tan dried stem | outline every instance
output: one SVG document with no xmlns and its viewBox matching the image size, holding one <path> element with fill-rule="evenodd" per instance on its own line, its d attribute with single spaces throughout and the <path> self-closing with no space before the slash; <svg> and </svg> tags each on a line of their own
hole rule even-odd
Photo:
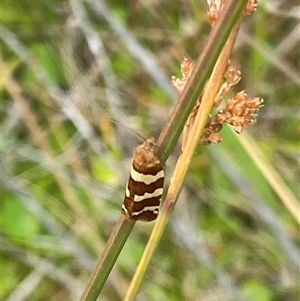
<svg viewBox="0 0 300 301">
<path fill-rule="evenodd" d="M 163 233 L 179 194 L 194 151 L 199 141 L 201 135 L 214 102 L 215 96 L 217 92 L 224 73 L 226 69 L 228 60 L 234 44 L 242 20 L 242 16 L 230 34 L 229 38 L 222 51 L 205 89 L 205 94 L 202 101 L 193 126 L 188 136 L 186 146 L 178 160 L 167 194 L 166 198 L 156 222 L 138 267 L 125 297 L 123 301 L 132 301 L 135 297 L 142 278 L 149 264 L 150 259 L 154 252 Z"/>
<path fill-rule="evenodd" d="M 186 142 L 181 155 L 178 160 L 168 192 L 165 202 L 162 209 L 162 214 L 164 210 L 169 211 L 175 204 L 180 191 L 193 154 L 205 127 L 208 116 L 214 104 L 214 101 L 227 66 L 228 61 L 242 21 L 241 17 L 240 20 L 234 28 L 219 58 L 212 74 L 205 88 L 199 109 L 192 126 L 187 135 Z"/>
</svg>

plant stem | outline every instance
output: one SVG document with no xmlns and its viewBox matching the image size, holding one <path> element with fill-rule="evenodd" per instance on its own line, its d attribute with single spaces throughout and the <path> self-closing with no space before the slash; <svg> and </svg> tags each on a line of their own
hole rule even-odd
<svg viewBox="0 0 300 301">
<path fill-rule="evenodd" d="M 81 297 L 80 301 L 87 301 L 96 300 L 104 285 L 125 243 L 135 223 L 125 219 L 122 214 L 118 221 L 113 230 L 102 254 L 97 264 Z"/>
<path fill-rule="evenodd" d="M 222 49 L 227 40 L 232 29 L 241 15 L 248 0 L 235 1 L 237 0 L 228 0 L 224 5 L 222 13 L 209 34 L 208 39 L 198 59 L 190 77 L 181 95 L 179 100 L 176 104 L 157 142 L 158 146 L 158 155 L 162 163 L 164 163 L 174 148 L 178 140 L 187 119 L 196 101 L 204 87 L 205 83 L 210 76 Z"/>
<path fill-rule="evenodd" d="M 130 285 L 126 295 L 124 301 L 134 301 L 141 283 L 154 252 L 158 245 L 178 197 L 193 154 L 205 126 L 207 118 L 213 105 L 215 96 L 217 92 L 227 66 L 227 63 L 231 53 L 242 19 L 241 14 L 240 16 L 231 32 L 229 39 L 219 57 L 215 67 L 213 68 L 213 72 L 207 84 L 201 103 L 190 132 L 184 149 L 177 162 L 165 201 L 152 232 L 145 250 Z M 201 91 L 200 91 L 197 98 L 198 99 Z M 191 83 L 189 86 L 193 86 Z"/>
<path fill-rule="evenodd" d="M 206 44 L 202 52 L 199 57 L 187 84 L 179 100 L 176 104 L 157 142 L 158 146 L 157 154 L 162 164 L 164 164 L 170 154 L 173 150 L 181 134 L 182 130 L 193 107 L 212 72 L 216 62 L 234 26 L 241 15 L 248 0 L 228 0 L 225 4 L 222 13 L 211 31 Z M 100 292 L 132 229 L 135 223 L 128 221 L 121 216 L 112 233 L 106 246 L 103 254 L 91 276 L 88 284 L 81 298 L 81 301 L 91 301 L 96 300 Z M 161 222 L 162 229 L 166 222 Z M 138 286 L 133 291 L 137 292 Z M 156 237 L 157 243 L 160 237 Z M 145 270 L 148 264 L 146 263 Z M 152 246 L 155 247 L 156 243 Z"/>
</svg>

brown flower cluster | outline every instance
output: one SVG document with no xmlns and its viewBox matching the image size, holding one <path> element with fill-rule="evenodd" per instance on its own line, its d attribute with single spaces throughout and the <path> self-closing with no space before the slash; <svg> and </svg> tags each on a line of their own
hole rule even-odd
<svg viewBox="0 0 300 301">
<path fill-rule="evenodd" d="M 217 112 L 209 117 L 200 141 L 201 144 L 220 143 L 222 139 L 219 133 L 225 123 L 229 124 L 234 127 L 235 131 L 240 134 L 247 125 L 254 124 L 256 121 L 258 111 L 263 105 L 263 99 L 257 97 L 253 98 L 248 97 L 245 91 L 240 91 L 233 97 L 226 100 L 228 94 L 232 89 L 241 79 L 241 72 L 231 66 L 230 62 L 228 62 L 228 66 L 224 76 L 224 82 L 220 87 L 214 101 L 214 107 Z M 182 78 L 177 78 L 173 76 L 171 81 L 173 85 L 180 94 L 182 92 L 191 73 L 193 68 L 192 64 L 188 59 L 184 59 L 181 65 Z M 222 9 L 225 0 L 207 0 L 208 6 L 208 20 L 212 26 L 217 19 Z M 202 95 L 200 95 L 191 113 L 184 129 L 183 146 L 184 147 L 187 136 L 193 124 L 201 103 Z M 252 14 L 257 10 L 257 0 L 249 0 L 246 7 L 245 12 L 246 16 Z"/>
<path fill-rule="evenodd" d="M 207 0 L 208 8 L 208 9 L 207 13 L 208 19 L 211 25 L 213 25 L 218 18 L 218 17 L 223 5 L 223 1 L 221 0 Z"/>
<path fill-rule="evenodd" d="M 257 9 L 258 1 L 259 0 L 249 0 L 246 7 L 245 12 L 246 15 L 251 15 L 255 13 Z"/>
<path fill-rule="evenodd" d="M 263 105 L 263 99 L 257 97 L 253 98 L 248 97 L 245 91 L 238 92 L 234 97 L 224 100 L 228 93 L 241 79 L 241 72 L 231 66 L 229 61 L 227 70 L 224 76 L 225 80 L 219 89 L 214 101 L 214 106 L 217 110 L 217 113 L 209 117 L 200 141 L 201 144 L 218 143 L 222 141 L 221 135 L 219 133 L 225 123 L 232 125 L 237 133 L 241 133 L 245 126 L 256 123 L 256 120 L 258 111 Z M 172 85 L 181 93 L 192 71 L 193 67 L 192 63 L 188 59 L 184 59 L 181 65 L 182 79 L 172 77 Z M 184 136 L 184 142 L 189 131 L 193 124 L 201 102 L 202 95 L 200 95 L 198 100 L 193 109 L 186 124 Z"/>
<path fill-rule="evenodd" d="M 224 0 L 207 0 L 208 8 L 207 14 L 210 24 L 213 25 L 218 18 L 223 6 Z M 258 0 L 249 0 L 245 9 L 245 14 L 247 15 L 251 15 L 255 13 L 257 9 L 257 6 Z"/>
<path fill-rule="evenodd" d="M 189 77 L 192 71 L 193 67 L 192 63 L 186 58 L 185 57 L 183 61 L 181 64 L 181 69 L 182 77 L 181 79 L 177 78 L 174 76 L 172 76 L 171 82 L 178 92 L 180 93 L 182 92 Z"/>
<path fill-rule="evenodd" d="M 220 109 L 217 115 L 218 121 L 220 124 L 227 123 L 234 126 L 235 131 L 240 134 L 245 127 L 245 126 L 256 123 L 257 114 L 259 110 L 263 105 L 263 99 L 257 97 L 253 98 L 249 98 L 245 92 L 246 91 L 241 91 L 236 94 L 234 98 L 228 99 L 226 102 L 226 106 L 224 109 Z"/>
</svg>

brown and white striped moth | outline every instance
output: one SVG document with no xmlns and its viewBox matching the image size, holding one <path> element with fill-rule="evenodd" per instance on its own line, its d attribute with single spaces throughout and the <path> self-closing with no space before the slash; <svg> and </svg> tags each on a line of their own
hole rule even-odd
<svg viewBox="0 0 300 301">
<path fill-rule="evenodd" d="M 164 176 L 163 168 L 160 161 L 156 155 L 157 146 L 156 146 L 154 138 L 147 139 L 143 144 L 136 147 L 128 183 L 126 189 L 124 201 L 122 207 L 122 213 L 129 219 L 133 221 L 152 221 L 156 219 L 158 215 L 161 197 L 163 192 Z"/>
</svg>

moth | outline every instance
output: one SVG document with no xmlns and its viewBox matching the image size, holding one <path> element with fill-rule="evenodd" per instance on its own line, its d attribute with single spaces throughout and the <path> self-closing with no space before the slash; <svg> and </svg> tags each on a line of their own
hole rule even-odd
<svg viewBox="0 0 300 301">
<path fill-rule="evenodd" d="M 164 179 L 164 172 L 162 164 L 156 155 L 157 146 L 153 137 L 146 140 L 143 144 L 137 146 L 134 152 L 134 156 L 129 178 L 126 188 L 124 201 L 122 207 L 122 214 L 124 214 L 127 219 L 134 221 L 153 221 L 158 217 L 160 203 L 163 191 Z"/>
</svg>

